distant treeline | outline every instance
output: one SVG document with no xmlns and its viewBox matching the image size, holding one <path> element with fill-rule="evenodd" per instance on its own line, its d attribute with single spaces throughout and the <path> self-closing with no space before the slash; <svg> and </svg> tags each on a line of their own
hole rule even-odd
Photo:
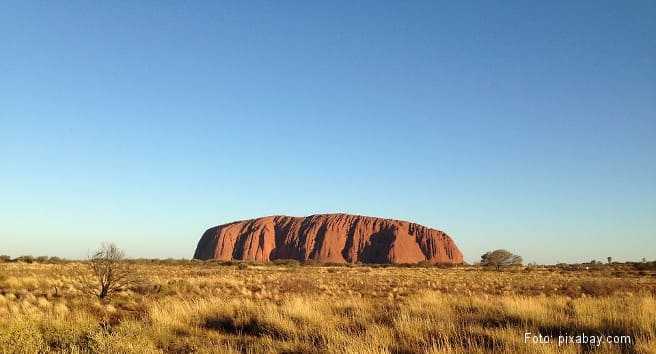
<svg viewBox="0 0 656 354">
<path fill-rule="evenodd" d="M 36 257 L 27 255 L 28 256 L 22 256 L 14 258 L 6 255 L 0 255 L 0 263 L 18 262 L 27 263 L 56 263 L 71 262 L 63 258 L 58 257 L 40 256 Z"/>
<path fill-rule="evenodd" d="M 387 264 L 355 263 L 329 263 L 310 260 L 302 262 L 294 259 L 279 259 L 268 262 L 238 261 L 239 260 L 227 261 L 214 260 L 180 259 L 169 258 L 163 259 L 138 258 L 125 260 L 129 262 L 139 264 L 180 265 L 195 265 L 236 266 L 241 268 L 257 266 L 277 266 L 294 267 L 307 266 L 336 267 L 356 267 L 385 268 L 391 267 L 406 268 L 486 268 L 476 264 L 460 264 L 420 262 L 415 264 Z M 516 269 L 534 270 L 539 269 L 555 269 L 575 271 L 613 269 L 656 270 L 656 261 L 644 261 L 640 262 L 617 262 L 607 263 L 595 262 L 570 264 L 566 263 L 561 263 L 554 265 L 540 265 L 533 263 L 524 266 L 512 267 Z M 9 263 L 14 262 L 29 263 L 54 264 L 87 261 L 85 260 L 72 260 L 59 257 L 37 256 L 26 255 L 14 258 L 6 255 L 0 255 L 0 263 Z"/>
</svg>

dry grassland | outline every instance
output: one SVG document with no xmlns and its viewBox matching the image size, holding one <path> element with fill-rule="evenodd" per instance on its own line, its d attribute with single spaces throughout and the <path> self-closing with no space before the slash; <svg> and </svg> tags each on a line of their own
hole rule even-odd
<svg viewBox="0 0 656 354">
<path fill-rule="evenodd" d="M 39 264 L 0 263 L 0 352 L 180 353 L 422 353 L 503 352 L 521 353 L 590 352 L 606 353 L 625 352 L 656 353 L 656 276 L 654 272 L 605 268 L 595 270 L 519 269 L 499 272 L 470 267 L 445 269 L 433 267 L 365 267 L 270 265 L 223 265 L 211 262 L 142 263 L 135 266 L 146 282 L 104 303 L 82 293 L 77 275 L 87 269 L 82 263 Z M 558 344 L 558 335 L 578 335 L 629 336 L 630 344 Z M 526 340 L 525 332 L 551 337 L 551 343 L 537 344 Z"/>
</svg>

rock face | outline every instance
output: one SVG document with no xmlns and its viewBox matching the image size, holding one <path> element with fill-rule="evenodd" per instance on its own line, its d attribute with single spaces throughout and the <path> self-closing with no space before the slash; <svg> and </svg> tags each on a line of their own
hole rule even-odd
<svg viewBox="0 0 656 354">
<path fill-rule="evenodd" d="M 300 261 L 313 260 L 322 262 L 349 263 L 414 263 L 425 261 L 432 263 L 463 263 L 463 255 L 449 236 L 441 231 L 425 227 L 411 222 L 345 214 L 324 214 L 305 217 L 273 216 L 229 223 L 208 229 L 199 241 L 194 258 L 204 260 L 214 259 L 223 260 L 271 261 L 278 259 L 295 259 Z"/>
</svg>

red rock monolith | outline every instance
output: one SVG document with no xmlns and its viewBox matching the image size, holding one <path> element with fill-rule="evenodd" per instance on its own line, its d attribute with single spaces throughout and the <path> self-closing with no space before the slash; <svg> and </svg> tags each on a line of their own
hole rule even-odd
<svg viewBox="0 0 656 354">
<path fill-rule="evenodd" d="M 194 258 L 202 260 L 237 260 L 265 262 L 280 259 L 294 259 L 300 261 L 309 261 L 344 263 L 416 263 L 421 262 L 458 264 L 463 262 L 463 255 L 453 241 L 446 233 L 411 222 L 396 220 L 345 214 L 322 214 L 305 217 L 272 216 L 223 224 L 209 229 L 204 233 L 198 244 Z"/>
</svg>

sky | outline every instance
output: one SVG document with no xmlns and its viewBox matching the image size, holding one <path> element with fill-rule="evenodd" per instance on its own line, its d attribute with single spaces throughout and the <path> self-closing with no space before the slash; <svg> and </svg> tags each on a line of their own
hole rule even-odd
<svg viewBox="0 0 656 354">
<path fill-rule="evenodd" d="M 451 234 L 468 262 L 478 261 L 483 252 L 501 247 L 522 255 L 527 262 L 550 263 L 613 259 L 635 260 L 656 258 L 656 1 L 514 1 L 496 2 L 424 1 L 190 1 L 91 2 L 87 1 L 4 1 L 0 7 L 0 254 L 83 258 L 104 241 L 114 241 L 132 257 L 191 258 L 203 230 L 222 223 L 274 214 L 301 216 L 318 213 L 341 212 L 410 220 Z"/>
</svg>

